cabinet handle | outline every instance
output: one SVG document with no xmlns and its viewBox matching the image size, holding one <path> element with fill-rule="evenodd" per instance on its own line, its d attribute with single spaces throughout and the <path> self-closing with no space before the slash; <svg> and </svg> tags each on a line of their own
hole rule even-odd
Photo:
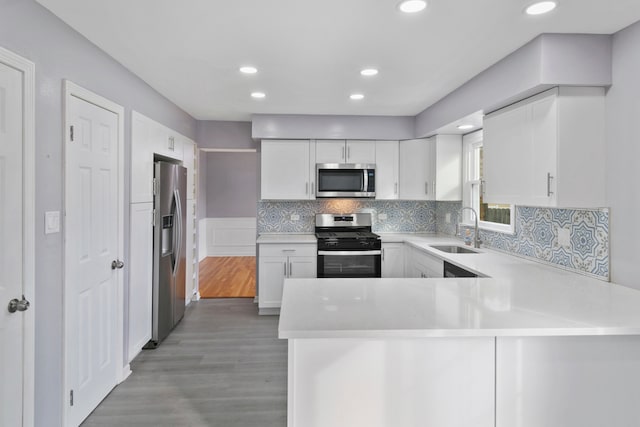
<svg viewBox="0 0 640 427">
<path fill-rule="evenodd" d="M 436 188 L 436 183 L 435 180 L 432 184 L 432 194 L 434 194 L 435 196 Z"/>
<path fill-rule="evenodd" d="M 550 174 L 552 173 L 547 173 L 547 196 L 549 197 L 553 194 L 554 194 L 551 190 L 551 181 L 554 177 Z"/>
<path fill-rule="evenodd" d="M 344 161 L 345 157 L 345 149 L 346 148 L 342 147 L 341 152 L 341 159 L 343 159 Z"/>
<path fill-rule="evenodd" d="M 425 194 L 427 195 L 429 194 L 428 189 L 428 182 L 425 182 Z"/>
<path fill-rule="evenodd" d="M 382 249 L 381 260 L 384 261 L 385 257 L 385 250 L 384 248 Z"/>
<path fill-rule="evenodd" d="M 314 195 L 315 193 L 315 184 L 313 181 L 311 184 L 311 195 Z"/>
<path fill-rule="evenodd" d="M 289 262 L 289 276 L 292 276 L 292 264 L 293 263 Z"/>
<path fill-rule="evenodd" d="M 350 147 L 347 147 L 347 159 L 350 159 Z"/>
<path fill-rule="evenodd" d="M 398 194 L 398 184 L 397 181 L 394 185 L 394 194 Z"/>
<path fill-rule="evenodd" d="M 287 264 L 286 262 L 283 264 L 284 268 L 284 277 L 287 277 Z"/>
<path fill-rule="evenodd" d="M 305 194 L 309 194 L 309 184 L 307 181 L 305 184 Z"/>
</svg>

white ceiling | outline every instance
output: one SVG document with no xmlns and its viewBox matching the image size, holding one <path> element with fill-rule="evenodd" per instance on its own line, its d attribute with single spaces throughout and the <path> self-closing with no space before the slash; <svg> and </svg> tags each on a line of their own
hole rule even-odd
<svg viewBox="0 0 640 427">
<path fill-rule="evenodd" d="M 528 17 L 522 10 L 533 0 L 430 0 L 427 10 L 414 15 L 401 14 L 396 7 L 399 0 L 120 0 L 98 1 L 76 0 L 36 0 L 195 118 L 202 120 L 249 120 L 252 113 L 375 115 L 415 115 L 508 54 L 542 33 L 613 33 L 640 19 L 640 0 L 558 0 L 559 7 L 547 16 Z M 360 68 L 379 67 L 379 76 L 365 78 L 359 75 Z M 240 65 L 255 65 L 260 72 L 249 76 L 237 72 Z M 264 91 L 268 97 L 259 101 L 250 97 L 251 91 Z M 351 101 L 348 96 L 356 91 L 366 95 L 363 101 Z"/>
</svg>

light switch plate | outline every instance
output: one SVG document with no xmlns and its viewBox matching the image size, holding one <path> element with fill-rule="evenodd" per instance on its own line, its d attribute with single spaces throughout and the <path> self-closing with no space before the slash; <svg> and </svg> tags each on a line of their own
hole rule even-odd
<svg viewBox="0 0 640 427">
<path fill-rule="evenodd" d="M 290 217 L 292 221 L 298 221 L 300 218 L 301 217 L 297 214 L 291 214 L 291 217 Z"/>
<path fill-rule="evenodd" d="M 388 217 L 386 213 L 381 213 L 379 214 L 378 215 L 378 219 L 381 220 L 387 220 Z"/>
<path fill-rule="evenodd" d="M 559 246 L 570 249 L 571 244 L 570 239 L 570 228 L 559 227 L 557 228 L 558 242 Z"/>
<path fill-rule="evenodd" d="M 51 234 L 60 232 L 60 211 L 46 211 L 45 214 L 45 234 Z"/>
<path fill-rule="evenodd" d="M 449 224 L 451 223 L 451 213 L 446 213 L 445 218 L 446 223 Z"/>
</svg>

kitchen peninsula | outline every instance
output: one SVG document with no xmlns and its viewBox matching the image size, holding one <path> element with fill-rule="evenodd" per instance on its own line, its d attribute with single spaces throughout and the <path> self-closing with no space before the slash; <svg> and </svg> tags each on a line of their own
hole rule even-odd
<svg viewBox="0 0 640 427">
<path fill-rule="evenodd" d="M 465 426 L 532 426 L 631 426 L 640 424 L 640 315 L 640 292 L 635 290 L 482 248 L 478 254 L 445 254 L 442 258 L 488 277 L 476 278 L 398 279 L 287 279 L 285 283 L 278 337 L 289 340 L 288 426 L 406 427 L 432 425 L 440 427 Z M 433 252 L 430 240 L 410 242 Z"/>
</svg>

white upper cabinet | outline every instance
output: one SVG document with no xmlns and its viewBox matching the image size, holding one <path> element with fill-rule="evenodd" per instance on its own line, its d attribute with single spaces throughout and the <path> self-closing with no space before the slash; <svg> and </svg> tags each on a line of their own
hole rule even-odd
<svg viewBox="0 0 640 427">
<path fill-rule="evenodd" d="M 431 138 L 432 144 L 432 155 L 435 150 L 435 198 L 439 201 L 458 201 L 462 200 L 462 135 L 437 135 Z"/>
<path fill-rule="evenodd" d="M 604 88 L 592 88 L 564 87 L 552 89 L 486 116 L 484 120 L 484 201 L 492 203 L 504 203 L 533 206 L 566 207 L 600 207 L 605 205 L 605 187 Z"/>
<path fill-rule="evenodd" d="M 187 200 L 196 200 L 197 162 L 197 148 L 194 142 L 186 138 L 182 140 L 183 156 L 183 166 L 187 168 L 189 172 L 187 176 Z"/>
<path fill-rule="evenodd" d="M 399 193 L 400 199 L 407 200 L 435 200 L 435 166 L 434 145 L 432 140 L 426 139 L 400 140 L 399 151 L 400 158 L 399 165 L 399 184 L 400 189 Z"/>
<path fill-rule="evenodd" d="M 376 141 L 375 145 L 376 155 L 376 199 L 383 200 L 391 200 L 399 198 L 399 141 Z"/>
<path fill-rule="evenodd" d="M 131 140 L 131 203 L 153 202 L 153 187 L 154 159 L 155 155 L 176 160 L 184 160 L 183 164 L 188 170 L 189 199 L 193 199 L 195 192 L 195 142 L 183 136 L 161 124 L 133 110 L 132 115 Z"/>
<path fill-rule="evenodd" d="M 355 163 L 376 164 L 376 145 L 375 141 L 365 141 L 355 140 L 351 141 L 339 140 L 316 140 L 316 163 Z"/>
<path fill-rule="evenodd" d="M 315 199 L 315 174 L 311 171 L 315 171 L 315 144 L 307 140 L 263 140 L 261 146 L 261 199 L 288 200 Z"/>
</svg>

